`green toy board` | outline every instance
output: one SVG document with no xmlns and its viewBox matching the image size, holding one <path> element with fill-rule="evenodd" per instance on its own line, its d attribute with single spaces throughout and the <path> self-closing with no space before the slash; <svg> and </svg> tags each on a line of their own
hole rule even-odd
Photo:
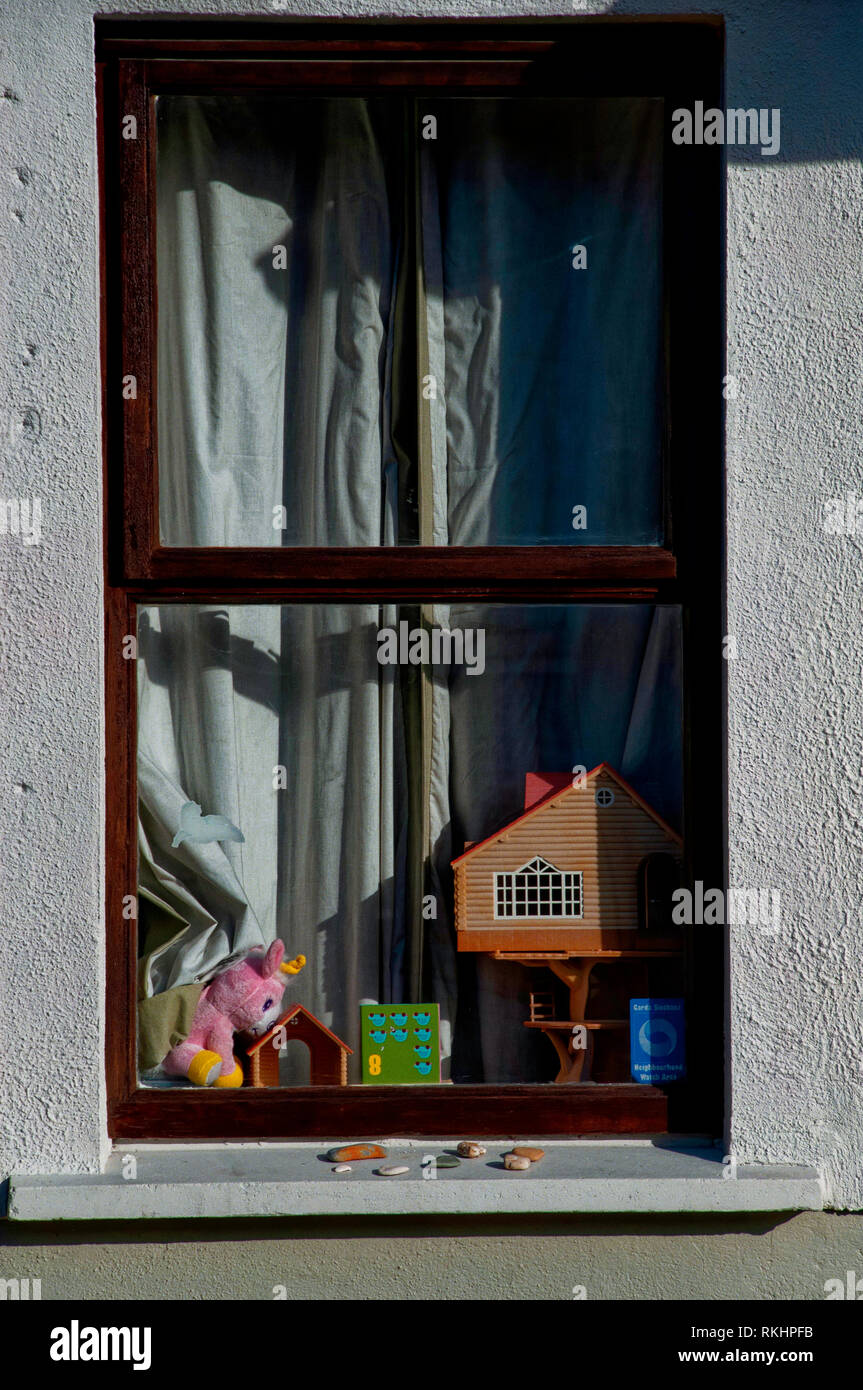
<svg viewBox="0 0 863 1390">
<path fill-rule="evenodd" d="M 360 1005 L 361 1023 L 363 1081 L 368 1084 L 440 1084 L 439 1009 L 437 1004 L 405 1004 L 375 1005 Z"/>
</svg>

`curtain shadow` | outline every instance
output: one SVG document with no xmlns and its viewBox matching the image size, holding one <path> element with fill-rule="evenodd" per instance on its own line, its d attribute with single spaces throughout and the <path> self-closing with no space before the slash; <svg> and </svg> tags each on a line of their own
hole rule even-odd
<svg viewBox="0 0 863 1390">
<path fill-rule="evenodd" d="M 439 103 L 439 138 L 428 148 L 425 187 L 427 295 L 443 306 L 446 454 L 435 461 L 447 474 L 449 544 L 659 544 L 663 540 L 661 236 L 663 105 L 658 99 L 528 99 L 474 99 Z"/>
<path fill-rule="evenodd" d="M 145 663 L 148 679 L 152 684 L 170 688 L 174 680 L 180 654 L 187 655 L 189 641 L 194 641 L 201 671 L 218 669 L 232 673 L 234 692 L 279 715 L 283 709 L 282 676 L 289 676 L 296 656 L 288 653 L 282 656 L 232 632 L 230 612 L 226 609 L 188 614 L 194 620 L 190 633 L 176 634 L 155 630 L 145 609 L 138 615 L 138 658 Z M 358 646 L 363 645 L 374 655 L 377 651 L 378 624 L 370 623 L 338 633 L 326 633 L 317 637 L 314 668 L 316 693 L 321 696 L 357 688 L 356 656 Z M 364 677 L 377 682 L 380 670 L 373 655 Z"/>
<path fill-rule="evenodd" d="M 863 27 L 859 5 L 841 0 L 819 0 L 817 7 L 789 5 L 783 0 L 728 0 L 715 8 L 724 18 L 726 59 L 725 108 L 781 109 L 781 148 L 775 156 L 761 156 L 759 146 L 727 146 L 728 162 L 762 165 L 767 173 L 771 165 L 851 160 L 859 162 L 863 141 L 863 84 L 859 81 L 863 63 Z M 644 9 L 639 0 L 611 0 L 603 12 L 609 15 L 641 17 Z M 689 0 L 662 0 L 662 17 L 692 17 L 693 7 Z M 681 71 L 681 90 L 686 93 L 687 73 Z M 692 102 L 704 95 L 695 90 L 690 93 Z"/>
</svg>

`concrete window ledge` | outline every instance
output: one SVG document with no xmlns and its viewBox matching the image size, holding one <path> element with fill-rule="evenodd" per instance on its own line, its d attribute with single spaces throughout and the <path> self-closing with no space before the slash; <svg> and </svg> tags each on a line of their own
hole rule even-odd
<svg viewBox="0 0 863 1390">
<path fill-rule="evenodd" d="M 527 1172 L 507 1172 L 501 1160 L 510 1144 L 487 1140 L 487 1157 L 438 1171 L 435 1180 L 422 1177 L 422 1156 L 454 1148 L 454 1141 L 382 1140 L 388 1159 L 354 1162 L 351 1173 L 337 1174 L 323 1157 L 329 1144 L 149 1145 L 115 1149 L 101 1174 L 14 1176 L 10 1179 L 8 1217 L 17 1221 L 73 1221 L 255 1217 L 458 1214 L 738 1212 L 820 1210 L 825 1206 L 824 1182 L 815 1169 L 799 1166 L 738 1166 L 733 1177 L 723 1176 L 722 1151 L 709 1142 L 662 1140 L 540 1140 L 546 1156 Z M 410 1173 L 397 1177 L 377 1177 L 375 1168 L 401 1162 L 410 1165 Z"/>
</svg>

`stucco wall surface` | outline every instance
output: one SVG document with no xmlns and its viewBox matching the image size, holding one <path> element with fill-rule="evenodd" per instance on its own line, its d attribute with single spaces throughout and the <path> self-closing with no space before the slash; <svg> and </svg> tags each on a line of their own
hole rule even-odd
<svg viewBox="0 0 863 1390">
<path fill-rule="evenodd" d="M 728 174 L 728 367 L 740 389 L 727 408 L 728 526 L 728 631 L 737 638 L 737 656 L 729 662 L 729 825 L 731 884 L 781 889 L 784 908 L 780 932 L 734 931 L 731 944 L 732 1142 L 741 1160 L 820 1164 L 836 1204 L 863 1209 L 863 1017 L 863 953 L 859 950 L 863 880 L 860 536 L 828 536 L 820 522 L 826 500 L 863 489 L 860 355 L 863 110 L 863 6 L 855 0 L 738 0 L 720 7 L 727 22 L 727 103 L 781 109 L 782 145 L 777 158 L 730 150 Z M 106 1146 L 101 1075 L 102 983 L 101 457 L 98 362 L 97 235 L 92 15 L 97 0 L 20 0 L 4 12 L 0 87 L 3 199 L 0 245 L 5 284 L 0 375 L 3 498 L 42 499 L 42 539 L 0 536 L 3 596 L 0 620 L 2 923 L 0 930 L 0 1173 L 96 1170 Z M 693 0 L 661 4 L 435 3 L 387 0 L 393 16 L 693 13 Z M 374 15 L 382 6 L 281 0 L 255 5 L 239 0 L 111 0 L 113 13 Z"/>
<path fill-rule="evenodd" d="M 598 1220 L 555 1217 L 527 1222 L 501 1219 L 390 1223 L 357 1222 L 159 1223 L 138 1227 L 103 1225 L 76 1229 L 8 1224 L 0 1236 L 0 1278 L 41 1279 L 41 1299 L 274 1300 L 276 1290 L 289 1300 L 587 1300 L 825 1300 L 825 1282 L 839 1278 L 846 1289 L 848 1270 L 863 1277 L 863 1217 L 804 1212 L 781 1222 L 769 1217 L 659 1219 L 624 1217 Z"/>
</svg>

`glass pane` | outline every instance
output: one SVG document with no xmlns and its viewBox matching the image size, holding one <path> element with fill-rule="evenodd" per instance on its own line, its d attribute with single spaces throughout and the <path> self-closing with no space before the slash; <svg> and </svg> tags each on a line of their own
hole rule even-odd
<svg viewBox="0 0 863 1390">
<path fill-rule="evenodd" d="M 451 100 L 422 105 L 437 121 L 436 138 L 421 141 L 423 226 L 430 371 L 439 389 L 429 405 L 435 490 L 434 541 L 440 544 L 654 545 L 664 541 L 662 465 L 662 101 L 658 99 L 529 99 Z"/>
<path fill-rule="evenodd" d="M 144 1085 L 185 1086 L 210 1082 L 207 1051 L 248 1084 L 340 1084 L 342 1058 L 346 1084 L 431 1079 L 463 1083 L 552 1082 L 562 1067 L 553 1036 L 585 1018 L 606 1020 L 579 1064 L 583 1078 L 628 1081 L 628 999 L 681 994 L 679 949 L 645 963 L 640 957 L 599 964 L 590 954 L 610 940 L 615 949 L 668 947 L 667 934 L 645 926 L 637 879 L 649 855 L 680 859 L 681 747 L 680 611 L 672 606 L 462 604 L 426 610 L 363 604 L 195 605 L 146 605 L 139 610 L 138 689 L 140 1064 Z M 226 1035 L 206 1008 L 210 989 L 247 958 L 237 986 L 260 1012 L 237 1015 Z M 592 986 L 575 1019 L 564 966 L 590 959 Z M 323 1039 L 325 1077 L 308 1063 L 308 1031 Z M 263 954 L 277 940 L 296 967 L 287 975 Z M 261 1079 L 251 1064 L 266 1049 L 277 1070 Z M 546 1030 L 533 1026 L 542 995 Z M 297 1029 L 271 1046 L 277 1027 Z"/>
<path fill-rule="evenodd" d="M 284 1004 L 299 1001 L 329 1031 L 356 1048 L 359 1004 L 364 1000 L 401 999 L 405 993 L 407 812 L 406 801 L 405 700 L 398 672 L 376 662 L 376 635 L 387 614 L 376 605 L 215 606 L 176 604 L 139 609 L 139 941 L 145 1002 L 139 1010 L 142 1045 L 148 1028 L 154 1041 L 141 1052 L 141 1068 L 160 1084 L 174 1084 L 159 1066 L 166 1025 L 181 1030 L 182 987 L 206 984 L 234 959 L 281 938 L 288 959 L 306 956 L 305 969 L 289 978 Z M 282 1080 L 298 1076 L 295 1048 L 283 1058 Z M 358 1080 L 358 1056 L 353 1056 L 350 1073 Z"/>
<path fill-rule="evenodd" d="M 435 669 L 432 687 L 431 875 L 441 910 L 428 932 L 435 962 L 455 930 L 457 945 L 457 986 L 452 991 L 454 1023 L 451 1074 L 456 1082 L 510 1083 L 561 1079 L 561 1062 L 548 1035 L 562 1037 L 571 1064 L 571 1026 L 585 1016 L 619 1025 L 591 1032 L 580 1078 L 629 1082 L 628 999 L 682 994 L 680 953 L 643 963 L 638 957 L 604 965 L 588 953 L 601 948 L 604 931 L 617 933 L 611 946 L 650 949 L 652 935 L 643 928 L 637 880 L 644 858 L 655 852 L 679 861 L 682 818 L 682 696 L 680 608 L 672 605 L 502 605 L 468 603 L 434 608 L 431 623 L 463 635 L 464 652 L 482 651 L 481 661 Z M 536 905 L 548 864 L 553 872 L 580 874 L 577 903 L 570 919 L 551 923 Z M 572 1017 L 569 990 L 558 973 L 562 955 L 591 964 L 591 993 L 580 1015 Z M 513 874 L 514 894 L 503 910 L 512 920 L 536 913 L 529 922 L 495 922 L 494 875 Z M 530 1025 L 533 995 L 551 991 L 555 1024 L 543 1031 Z M 612 805 L 602 805 L 604 786 L 614 787 Z M 613 771 L 589 775 L 602 763 Z"/>
<path fill-rule="evenodd" d="M 660 544 L 663 540 L 662 101 L 656 100 L 507 99 L 412 102 L 403 98 L 170 97 L 157 102 L 158 449 L 160 538 L 168 546 L 371 546 L 395 544 Z"/>
<path fill-rule="evenodd" d="M 390 401 L 401 192 L 403 123 L 378 101 L 353 98 L 298 100 L 254 96 L 160 97 L 157 102 L 158 434 L 161 542 L 171 546 L 376 546 L 397 540 L 399 485 Z"/>
</svg>

